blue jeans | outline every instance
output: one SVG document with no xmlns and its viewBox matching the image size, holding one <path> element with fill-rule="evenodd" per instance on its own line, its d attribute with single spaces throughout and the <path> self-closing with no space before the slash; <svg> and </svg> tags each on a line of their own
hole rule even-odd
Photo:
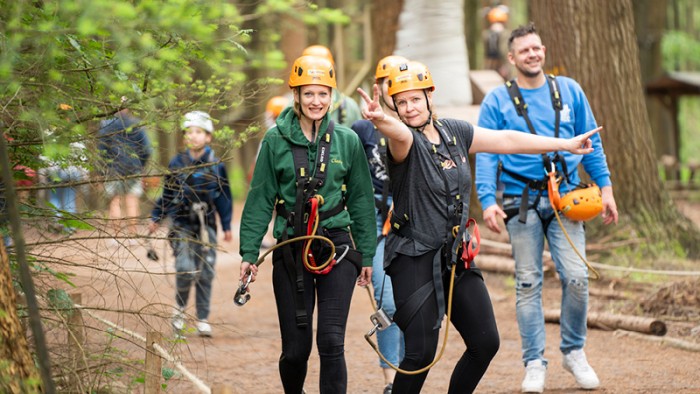
<svg viewBox="0 0 700 394">
<path fill-rule="evenodd" d="M 208 227 L 209 240 L 211 245 L 205 253 L 199 239 L 199 233 L 195 234 L 191 229 L 174 227 L 169 235 L 170 241 L 175 254 L 176 282 L 176 302 L 179 307 L 184 309 L 187 304 L 192 283 L 196 288 L 196 314 L 198 320 L 204 320 L 208 318 L 210 311 L 210 304 L 212 289 L 212 284 L 215 274 L 214 270 L 216 258 L 216 229 Z"/>
<path fill-rule="evenodd" d="M 396 310 L 391 279 L 384 271 L 384 249 L 385 241 L 383 238 L 377 245 L 376 253 L 373 259 L 372 284 L 374 289 L 373 293 L 378 306 L 379 306 L 392 318 Z M 379 350 L 389 362 L 398 367 L 404 355 L 404 344 L 403 335 L 397 324 L 393 323 L 387 329 L 377 332 L 377 339 Z M 377 230 L 377 237 L 381 234 L 383 224 L 381 216 L 375 207 L 376 214 Z M 389 368 L 389 365 L 380 358 L 379 362 L 380 368 Z M 392 201 L 391 197 L 388 197 L 388 205 L 390 206 Z M 381 199 L 382 195 L 375 195 L 375 198 Z"/>
<path fill-rule="evenodd" d="M 523 360 L 525 364 L 532 360 L 548 361 L 543 356 L 545 348 L 545 327 L 542 300 L 543 270 L 542 256 L 546 237 L 561 283 L 562 291 L 560 325 L 561 335 L 560 349 L 564 354 L 584 347 L 587 331 L 588 281 L 588 269 L 569 243 L 555 217 L 548 198 L 543 196 L 535 207 L 531 207 L 527 213 L 527 220 L 525 224 L 519 222 L 517 215 L 508 221 L 507 228 L 512 246 L 516 274 L 516 311 L 522 343 Z M 572 221 L 561 215 L 562 223 L 577 249 L 585 256 L 585 231 L 583 222 Z M 521 197 L 505 197 L 503 206 L 505 210 L 519 206 Z M 531 206 L 535 202 L 536 196 L 531 191 L 530 202 Z"/>
<path fill-rule="evenodd" d="M 53 205 L 59 211 L 57 216 L 63 216 L 62 212 L 73 214 L 77 213 L 76 202 L 76 191 L 74 187 L 70 186 L 60 186 L 60 184 L 74 182 L 82 180 L 83 176 L 80 168 L 72 166 L 67 168 L 51 167 L 47 170 L 48 181 L 57 185 L 48 191 L 48 197 L 49 203 Z"/>
</svg>

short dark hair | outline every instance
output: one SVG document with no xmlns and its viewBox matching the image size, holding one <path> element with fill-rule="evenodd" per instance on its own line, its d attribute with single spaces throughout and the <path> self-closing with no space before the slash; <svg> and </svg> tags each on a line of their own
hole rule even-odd
<svg viewBox="0 0 700 394">
<path fill-rule="evenodd" d="M 510 51 L 512 47 L 512 43 L 514 39 L 522 37 L 531 34 L 538 34 L 535 27 L 534 22 L 530 22 L 526 25 L 522 25 L 512 31 L 510 36 L 508 40 L 508 50 Z"/>
</svg>

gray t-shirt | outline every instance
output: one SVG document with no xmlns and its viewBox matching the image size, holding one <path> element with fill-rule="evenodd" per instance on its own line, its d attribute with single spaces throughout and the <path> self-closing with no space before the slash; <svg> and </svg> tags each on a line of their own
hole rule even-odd
<svg viewBox="0 0 700 394">
<path fill-rule="evenodd" d="M 389 266 L 397 253 L 412 256 L 421 255 L 438 248 L 435 245 L 445 240 L 449 233 L 448 228 L 459 224 L 460 215 L 455 214 L 455 203 L 462 202 L 464 210 L 468 210 L 469 196 L 471 189 L 471 174 L 468 157 L 468 153 L 473 137 L 473 126 L 467 122 L 453 119 L 442 119 L 434 123 L 441 132 L 441 144 L 433 145 L 422 133 L 412 129 L 414 141 L 406 159 L 400 163 L 394 162 L 388 149 L 388 166 L 394 201 L 394 215 L 408 215 L 411 231 L 421 233 L 421 237 L 433 238 L 435 242 L 430 244 L 402 236 L 393 231 L 389 233 L 386 244 L 385 268 Z M 452 157 L 446 145 L 456 141 L 456 149 L 459 157 Z M 460 182 L 464 182 L 463 194 L 457 202 L 454 197 L 460 192 Z"/>
</svg>

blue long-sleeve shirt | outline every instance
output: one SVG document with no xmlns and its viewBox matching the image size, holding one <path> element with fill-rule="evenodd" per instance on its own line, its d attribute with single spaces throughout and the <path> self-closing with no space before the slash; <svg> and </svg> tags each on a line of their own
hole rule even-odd
<svg viewBox="0 0 700 394">
<path fill-rule="evenodd" d="M 485 153 L 477 153 L 475 166 L 477 195 L 484 209 L 496 204 L 496 197 L 498 162 L 501 161 L 504 169 L 531 180 L 542 180 L 545 176 L 541 154 L 510 154 L 506 155 Z M 559 86 L 563 107 L 561 111 L 559 138 L 570 138 L 594 129 L 597 125 L 586 96 L 578 83 L 568 77 L 556 77 Z M 511 129 L 529 133 L 527 125 L 523 117 L 519 116 L 505 85 L 495 89 L 487 95 L 481 106 L 478 126 L 489 129 Z M 594 182 L 601 187 L 611 185 L 610 173 L 600 137 L 597 133 L 591 139 L 594 151 L 587 155 L 577 155 L 566 152 L 560 152 L 566 161 L 569 183 L 562 183 L 560 190 L 564 193 L 576 186 L 580 181 L 577 167 L 581 163 Z M 525 103 L 528 105 L 528 114 L 538 135 L 554 137 L 555 114 L 551 99 L 549 84 L 545 84 L 535 89 L 520 89 Z M 500 175 L 500 180 L 505 186 L 504 194 L 520 195 L 526 184 L 503 171 Z"/>
<path fill-rule="evenodd" d="M 233 211 L 231 191 L 225 165 L 214 154 L 210 147 L 206 147 L 203 155 L 197 159 L 193 159 L 190 155 L 189 150 L 177 154 L 169 163 L 169 173 L 165 178 L 162 196 L 157 201 L 151 213 L 152 220 L 156 222 L 167 216 L 171 218 L 178 227 L 190 228 L 196 224 L 192 219 L 190 208 L 195 202 L 206 202 L 208 206 L 207 211 L 207 222 L 208 226 L 216 229 L 215 212 L 219 215 L 223 231 L 230 231 Z"/>
</svg>

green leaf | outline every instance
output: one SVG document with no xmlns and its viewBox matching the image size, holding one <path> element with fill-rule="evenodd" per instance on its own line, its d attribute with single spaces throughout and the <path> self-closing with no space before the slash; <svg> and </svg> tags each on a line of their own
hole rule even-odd
<svg viewBox="0 0 700 394">
<path fill-rule="evenodd" d="M 64 290 L 60 289 L 50 289 L 47 293 L 47 299 L 50 305 L 64 314 L 68 317 L 72 316 L 74 305 L 72 300 L 68 294 Z"/>
</svg>

